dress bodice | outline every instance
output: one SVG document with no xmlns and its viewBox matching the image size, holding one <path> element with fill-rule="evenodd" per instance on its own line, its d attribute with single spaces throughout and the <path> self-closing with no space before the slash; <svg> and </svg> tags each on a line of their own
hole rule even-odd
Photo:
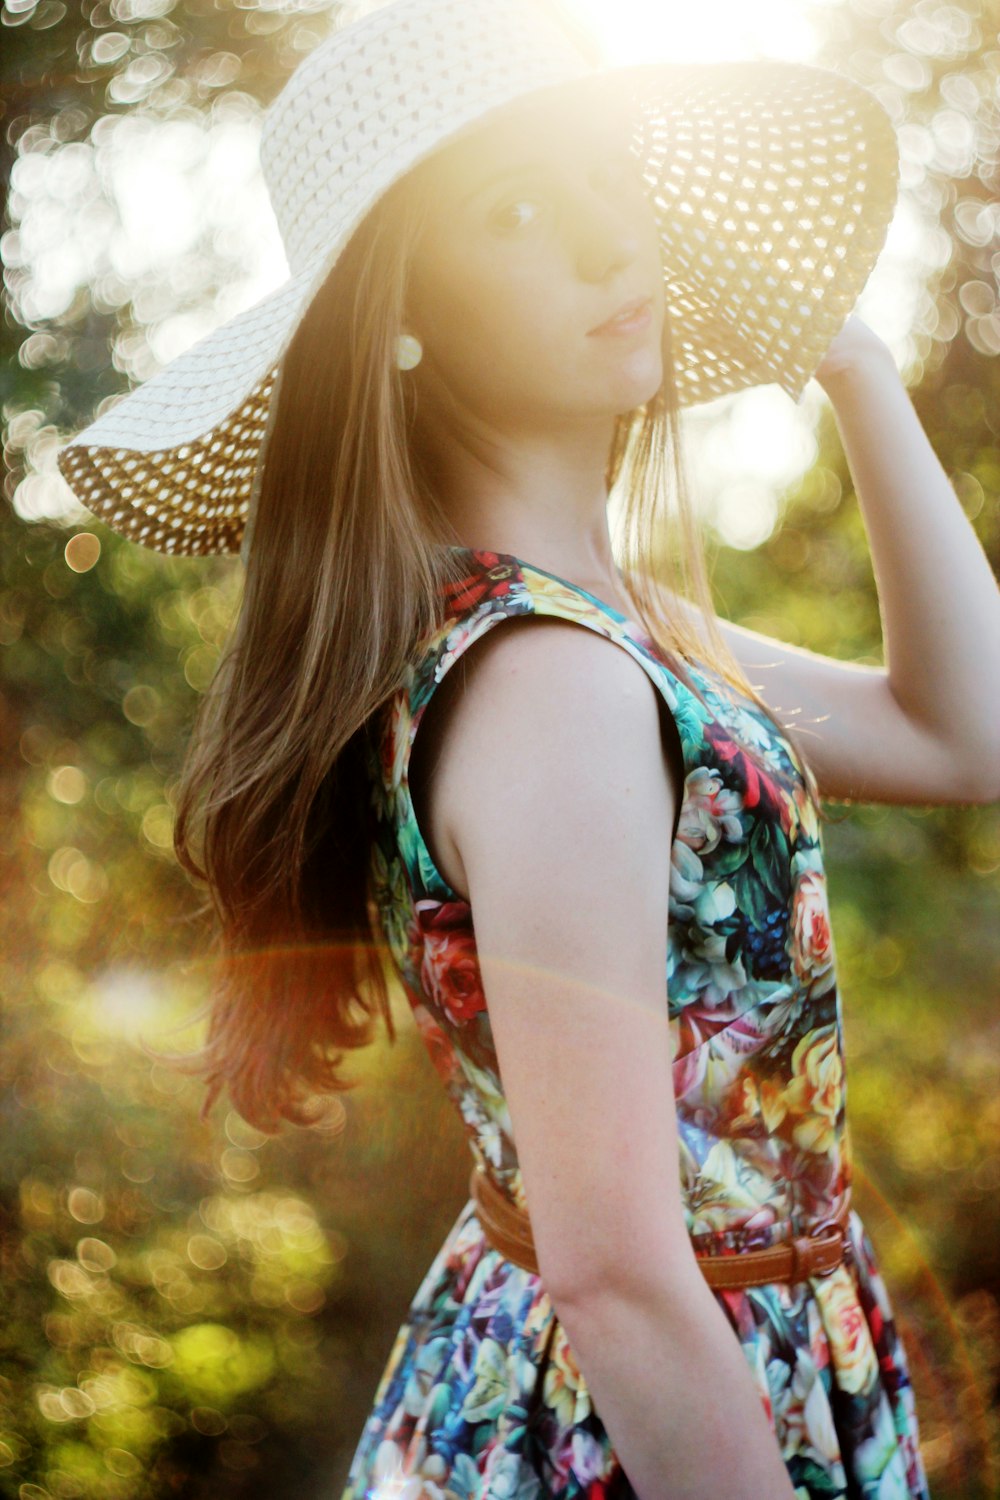
<svg viewBox="0 0 1000 1500">
<path fill-rule="evenodd" d="M 685 660 L 685 677 L 636 623 L 590 592 L 518 557 L 463 548 L 469 572 L 461 588 L 448 591 L 438 626 L 417 644 L 405 682 L 381 717 L 370 771 L 378 834 L 372 849 L 372 887 L 385 937 L 425 1044 L 468 1135 L 471 1151 L 518 1206 L 526 1209 L 514 1131 L 506 1103 L 478 961 L 471 906 L 438 870 L 416 818 L 408 780 L 409 759 L 422 716 L 436 688 L 462 653 L 508 618 L 553 616 L 576 622 L 620 644 L 652 679 L 676 725 L 683 758 L 684 790 L 671 848 L 667 964 L 663 994 L 669 1022 L 685 1216 L 695 1249 L 756 1248 L 807 1230 L 839 1208 L 851 1178 L 842 1028 L 817 807 L 795 747 L 771 717 L 707 663 Z"/>
</svg>

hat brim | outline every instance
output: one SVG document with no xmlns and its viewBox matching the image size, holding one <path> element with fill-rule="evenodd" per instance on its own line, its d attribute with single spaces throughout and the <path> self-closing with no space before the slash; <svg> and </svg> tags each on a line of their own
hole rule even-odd
<svg viewBox="0 0 1000 1500">
<path fill-rule="evenodd" d="M 626 105 L 633 113 L 636 150 L 643 164 L 659 223 L 678 395 L 681 406 L 693 406 L 755 384 L 776 382 L 796 401 L 863 289 L 885 240 L 897 197 L 898 150 L 894 127 L 874 94 L 837 73 L 804 63 L 748 62 L 688 64 L 649 63 L 604 68 L 570 82 L 532 90 L 413 150 L 405 166 L 373 185 L 366 213 L 401 176 L 443 147 L 531 96 L 587 89 Z M 83 505 L 130 539 L 168 553 L 201 554 L 239 552 L 268 428 L 276 373 L 292 336 L 364 214 L 358 214 L 319 256 L 272 293 L 198 342 L 141 386 L 122 397 L 60 451 L 57 465 Z"/>
</svg>

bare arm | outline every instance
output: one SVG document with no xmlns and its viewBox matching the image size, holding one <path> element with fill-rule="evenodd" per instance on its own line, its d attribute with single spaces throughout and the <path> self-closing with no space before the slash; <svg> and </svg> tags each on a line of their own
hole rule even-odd
<svg viewBox="0 0 1000 1500">
<path fill-rule="evenodd" d="M 885 668 L 851 663 L 800 648 L 724 621 L 720 628 L 737 658 L 814 767 L 821 795 L 834 799 L 907 804 L 985 803 L 1000 798 L 1000 591 L 985 552 L 921 424 L 888 348 L 858 317 L 850 317 L 816 373 L 832 404 L 869 540 L 883 627 Z"/>
<path fill-rule="evenodd" d="M 491 1021 L 534 1230 L 540 1273 L 613 1446 L 641 1500 L 791 1500 L 793 1492 L 770 1422 L 735 1334 L 696 1265 L 683 1214 L 665 984 L 670 843 L 675 797 L 660 734 L 656 688 L 622 648 L 566 621 L 500 627 L 465 659 L 473 665 L 464 693 L 456 698 L 435 776 L 446 825 L 466 873 Z"/>
</svg>

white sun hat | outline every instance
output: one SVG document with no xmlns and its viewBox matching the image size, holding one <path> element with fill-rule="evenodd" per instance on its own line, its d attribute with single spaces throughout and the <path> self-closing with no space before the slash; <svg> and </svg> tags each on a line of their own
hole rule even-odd
<svg viewBox="0 0 1000 1500">
<path fill-rule="evenodd" d="M 265 115 L 260 150 L 262 169 L 292 274 L 278 289 L 204 338 L 139 387 L 120 398 L 61 450 L 57 465 L 81 503 L 114 529 L 141 544 L 172 554 L 238 553 L 256 491 L 276 375 L 293 334 L 356 228 L 393 183 L 426 157 L 516 99 L 562 85 L 613 89 L 631 111 L 634 144 L 657 215 L 680 404 L 692 406 L 751 385 L 775 381 L 796 401 L 857 299 L 883 246 L 897 198 L 898 150 L 894 126 L 874 94 L 829 68 L 781 61 L 609 65 L 561 0 L 396 0 L 331 33 L 301 63 Z"/>
</svg>

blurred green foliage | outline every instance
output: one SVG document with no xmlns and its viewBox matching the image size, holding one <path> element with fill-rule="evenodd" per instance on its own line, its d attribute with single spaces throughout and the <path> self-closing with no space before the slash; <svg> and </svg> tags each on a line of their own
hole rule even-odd
<svg viewBox="0 0 1000 1500">
<path fill-rule="evenodd" d="M 321 1129 L 265 1139 L 225 1108 L 199 1123 L 200 1086 L 141 1049 L 191 1046 L 210 973 L 207 920 L 171 854 L 172 805 L 186 737 L 239 599 L 239 569 L 232 561 L 168 559 L 131 546 L 72 511 L 50 521 L 20 485 L 49 473 L 56 442 L 148 365 L 150 330 L 167 310 L 202 305 L 239 264 L 226 239 L 204 232 L 171 269 L 129 277 L 104 263 L 48 317 L 32 314 L 32 266 L 16 233 L 30 196 L 16 174 L 6 220 L 2 395 L 8 503 L 0 506 L 0 822 L 3 1154 L 0 1170 L 0 1493 L 20 1500 L 337 1494 L 399 1318 L 466 1195 L 467 1148 L 397 994 L 400 1045 L 377 1044 L 353 1063 L 363 1087 L 332 1104 Z M 1000 1257 L 996 1235 L 1000 808 L 831 807 L 824 835 L 846 1022 L 857 1203 L 877 1245 L 911 1356 L 934 1500 L 989 1495 L 1000 1474 Z M 997 363 L 999 52 L 987 7 L 925 0 L 859 0 L 813 7 L 829 38 L 824 60 L 875 88 L 900 127 L 907 187 L 938 249 L 913 331 L 913 395 L 923 422 L 995 567 L 1000 571 L 1000 370 Z M 76 162 L 122 117 L 195 122 L 235 115 L 251 121 L 327 25 L 335 4 L 243 4 L 233 0 L 8 0 L 0 12 L 1 165 Z M 865 535 L 829 411 L 816 464 L 789 495 L 772 538 L 750 552 L 712 549 L 719 609 L 759 630 L 844 659 L 879 661 L 880 620 Z"/>
</svg>

